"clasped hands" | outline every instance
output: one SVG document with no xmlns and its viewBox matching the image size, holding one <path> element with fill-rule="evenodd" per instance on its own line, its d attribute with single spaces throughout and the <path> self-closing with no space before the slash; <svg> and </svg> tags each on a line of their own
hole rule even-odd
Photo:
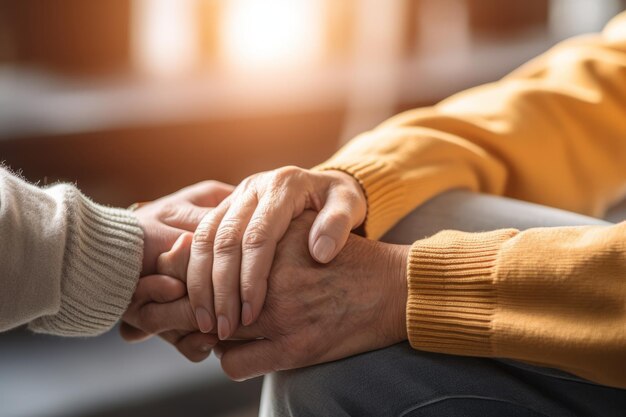
<svg viewBox="0 0 626 417">
<path fill-rule="evenodd" d="M 365 221 L 366 199 L 358 182 L 350 175 L 337 171 L 318 172 L 291 167 L 250 176 L 236 187 L 211 181 L 197 184 L 138 208 L 136 213 L 145 235 L 143 272 L 132 301 L 123 318 L 121 333 L 127 341 L 138 341 L 157 334 L 193 361 L 202 361 L 214 350 L 226 374 L 233 379 L 242 380 L 275 371 L 309 366 L 388 346 L 406 339 L 406 262 L 408 247 L 375 242 L 349 233 Z"/>
</svg>

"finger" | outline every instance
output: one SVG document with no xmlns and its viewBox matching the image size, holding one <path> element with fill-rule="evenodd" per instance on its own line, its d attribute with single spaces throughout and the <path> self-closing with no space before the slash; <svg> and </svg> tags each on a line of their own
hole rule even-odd
<svg viewBox="0 0 626 417">
<path fill-rule="evenodd" d="M 169 303 L 181 299 L 186 293 L 185 285 L 180 281 L 172 277 L 159 275 L 153 275 L 140 278 L 131 303 L 127 310 L 123 316 L 124 321 L 120 326 L 120 334 L 125 341 L 132 342 L 138 342 L 149 338 L 151 334 L 136 327 L 134 324 L 138 323 L 142 308 L 146 305 L 154 302 L 159 303 Z"/>
<path fill-rule="evenodd" d="M 265 300 L 267 289 L 267 281 L 273 261 L 277 244 L 285 233 L 294 215 L 290 197 L 285 195 L 277 201 L 272 192 L 266 192 L 261 199 L 249 222 L 244 235 L 242 245 L 241 278 L 240 292 L 242 305 L 241 316 L 243 325 L 247 326 L 255 322 L 262 309 Z"/>
<path fill-rule="evenodd" d="M 176 349 L 188 359 L 193 362 L 199 362 L 205 359 L 209 356 L 212 349 L 218 341 L 217 336 L 213 334 L 207 334 L 196 331 L 192 332 L 187 332 L 175 330 L 159 333 L 160 337 L 172 345 L 176 347 Z"/>
<path fill-rule="evenodd" d="M 163 223 L 175 228 L 192 232 L 197 228 L 202 219 L 212 208 L 199 207 L 190 203 L 181 203 L 183 204 L 178 204 L 173 208 L 165 213 L 162 219 Z"/>
<path fill-rule="evenodd" d="M 119 331 L 121 336 L 126 342 L 135 343 L 143 341 L 148 339 L 153 336 L 125 322 L 120 323 Z"/>
<path fill-rule="evenodd" d="M 221 356 L 221 364 L 224 371 L 230 378 L 237 381 L 241 381 L 272 372 L 284 369 L 287 363 L 278 343 L 266 339 L 239 344 L 223 345 L 216 349 Z"/>
<path fill-rule="evenodd" d="M 262 338 L 271 338 L 275 334 L 265 330 L 256 322 L 251 325 L 247 326 L 239 326 L 231 335 L 229 340 L 252 340 Z"/>
<path fill-rule="evenodd" d="M 187 289 L 189 297 L 196 319 L 199 328 L 202 332 L 207 333 L 213 329 L 215 321 L 214 313 L 212 277 L 213 259 L 213 249 L 216 231 L 219 224 L 229 207 L 229 200 L 227 199 L 214 210 L 207 214 L 202 220 L 194 234 L 191 246 L 189 260 L 187 270 Z"/>
<path fill-rule="evenodd" d="M 177 240 L 169 251 L 161 254 L 157 260 L 157 272 L 161 274 L 176 278 L 186 283 L 187 269 L 193 237 L 193 233 L 184 233 Z"/>
<path fill-rule="evenodd" d="M 359 209 L 358 196 L 344 188 L 336 187 L 329 188 L 325 204 L 313 223 L 309 236 L 309 249 L 312 256 L 315 260 L 321 263 L 327 263 L 334 259 L 345 245 L 352 229 L 362 223 L 366 213 L 361 209 Z"/>
<path fill-rule="evenodd" d="M 186 187 L 180 191 L 181 195 L 192 204 L 202 207 L 216 207 L 235 190 L 235 186 L 217 181 L 208 180 Z"/>
<path fill-rule="evenodd" d="M 227 340 L 225 341 L 220 341 L 214 346 L 213 351 L 216 357 L 221 360 L 225 352 L 237 346 L 241 346 L 242 345 L 251 342 L 247 340 Z"/>
<path fill-rule="evenodd" d="M 205 360 L 210 354 L 212 349 L 218 341 L 217 336 L 213 334 L 207 334 L 199 332 L 193 332 L 181 338 L 175 345 L 178 351 L 188 359 L 193 362 L 199 362 Z"/>
<path fill-rule="evenodd" d="M 197 324 L 190 305 L 188 297 L 185 297 L 173 302 L 163 304 L 155 303 L 149 303 L 139 309 L 138 313 L 125 320 L 133 326 L 151 334 L 159 334 L 170 330 L 189 331 L 194 331 L 198 330 Z"/>
<path fill-rule="evenodd" d="M 185 296 L 186 292 L 186 286 L 179 280 L 170 276 L 164 275 L 151 275 L 139 279 L 133 298 L 131 306 L 138 308 L 148 303 L 154 302 L 159 303 L 169 303 Z"/>
<path fill-rule="evenodd" d="M 162 253 L 168 251 L 179 237 L 184 231 L 170 226 L 162 224 L 156 228 L 155 232 L 151 238 L 146 240 L 144 244 L 144 255 L 142 267 L 142 275 L 150 275 L 156 271 L 156 262 L 153 261 Z M 154 264 L 149 263 L 154 262 Z"/>
<path fill-rule="evenodd" d="M 243 234 L 257 205 L 256 196 L 251 192 L 247 192 L 236 198 L 222 220 L 216 233 L 214 248 L 213 272 L 212 277 L 214 296 L 215 313 L 217 318 L 218 337 L 222 340 L 229 338 L 232 332 L 240 322 L 241 303 L 240 294 L 240 275 Z"/>
</svg>

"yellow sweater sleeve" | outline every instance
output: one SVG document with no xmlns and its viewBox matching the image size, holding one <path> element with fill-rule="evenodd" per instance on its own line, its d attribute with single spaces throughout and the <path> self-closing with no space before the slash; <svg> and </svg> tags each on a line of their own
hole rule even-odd
<svg viewBox="0 0 626 417">
<path fill-rule="evenodd" d="M 368 214 L 364 229 L 369 237 L 378 238 L 399 220 L 427 199 L 451 188 L 463 188 L 511 197 L 591 215 L 599 215 L 626 194 L 626 13 L 617 17 L 601 35 L 577 38 L 566 41 L 499 81 L 460 93 L 432 107 L 417 109 L 396 116 L 374 130 L 358 136 L 317 169 L 337 169 L 350 173 L 360 181 L 368 199 Z"/>
<path fill-rule="evenodd" d="M 368 200 L 368 214 L 364 230 L 375 239 L 422 202 L 450 188 L 464 188 L 507 196 L 597 216 L 626 194 L 626 13 L 614 19 L 601 35 L 581 37 L 564 42 L 498 82 L 475 88 L 452 97 L 435 106 L 404 113 L 352 141 L 317 169 L 338 169 L 353 175 L 362 185 Z M 626 388 L 626 223 L 613 226 L 534 229 L 523 232 L 508 230 L 474 234 L 447 231 L 413 244 L 408 264 L 409 297 L 407 307 L 408 335 L 413 348 L 456 354 L 511 358 L 560 368 L 599 383 Z"/>
<path fill-rule="evenodd" d="M 510 358 L 562 369 L 592 381 L 607 385 L 626 388 L 626 221 L 617 225 L 561 228 L 538 228 L 520 232 L 510 229 L 483 233 L 443 232 L 412 244 L 408 265 L 407 329 L 411 345 L 417 349 L 463 355 Z"/>
</svg>

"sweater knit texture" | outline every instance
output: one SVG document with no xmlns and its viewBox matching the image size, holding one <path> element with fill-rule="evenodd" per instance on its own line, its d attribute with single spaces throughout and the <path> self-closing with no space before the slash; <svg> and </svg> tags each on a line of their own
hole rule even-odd
<svg viewBox="0 0 626 417">
<path fill-rule="evenodd" d="M 141 270 L 143 250 L 143 233 L 133 215 L 127 211 L 105 207 L 94 203 L 69 184 L 60 184 L 45 188 L 40 188 L 25 182 L 0 167 L 0 261 L 2 288 L 0 292 L 0 332 L 26 323 L 35 332 L 66 336 L 94 336 L 109 330 L 119 319 L 129 304 Z"/>
</svg>

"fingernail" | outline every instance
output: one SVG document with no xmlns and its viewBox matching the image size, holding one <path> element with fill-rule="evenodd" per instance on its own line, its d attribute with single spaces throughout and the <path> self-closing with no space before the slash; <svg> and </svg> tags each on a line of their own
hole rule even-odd
<svg viewBox="0 0 626 417">
<path fill-rule="evenodd" d="M 334 240 L 327 236 L 320 236 L 314 245 L 313 250 L 314 254 L 316 258 L 319 262 L 325 263 L 330 261 L 335 249 L 336 245 Z"/>
<path fill-rule="evenodd" d="M 218 318 L 218 336 L 220 340 L 224 340 L 228 338 L 230 332 L 230 328 L 228 319 L 225 316 L 221 315 Z"/>
<path fill-rule="evenodd" d="M 213 327 L 212 319 L 209 313 L 206 309 L 202 307 L 198 307 L 196 310 L 196 318 L 198 326 L 201 332 L 206 333 L 210 332 Z"/>
<path fill-rule="evenodd" d="M 244 326 L 248 326 L 252 321 L 252 310 L 250 305 L 248 302 L 244 302 L 242 308 L 242 323 Z"/>
</svg>

